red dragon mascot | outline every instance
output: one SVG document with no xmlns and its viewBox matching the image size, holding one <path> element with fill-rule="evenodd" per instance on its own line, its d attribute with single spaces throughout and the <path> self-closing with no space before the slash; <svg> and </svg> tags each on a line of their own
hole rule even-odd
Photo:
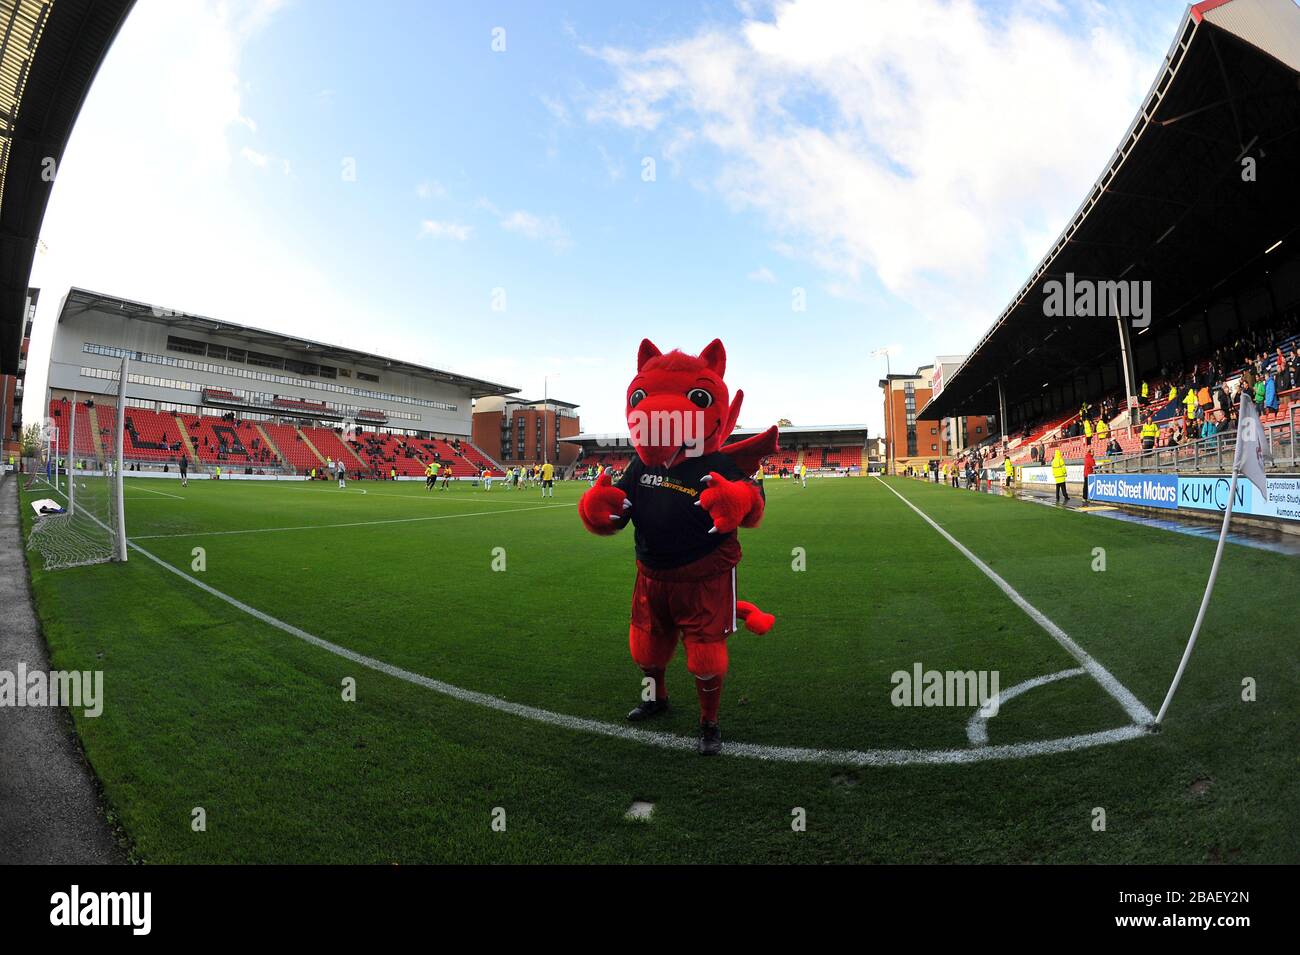
<svg viewBox="0 0 1300 955">
<path fill-rule="evenodd" d="M 750 479 L 764 457 L 778 450 L 776 427 L 741 442 L 725 445 L 738 420 L 744 392 L 738 391 L 732 402 L 724 380 L 726 357 L 722 342 L 715 339 L 697 357 L 675 350 L 664 354 L 648 338 L 640 344 L 636 374 L 628 385 L 625 410 L 636 456 L 615 484 L 605 472 L 579 502 L 579 516 L 589 531 L 606 536 L 618 532 L 630 521 L 634 525 L 637 574 L 633 593 L 629 639 L 631 655 L 647 677 L 642 701 L 626 718 L 639 722 L 665 713 L 669 707 L 664 673 L 679 640 L 685 645 L 687 668 L 695 677 L 700 709 L 699 753 L 713 756 L 722 750 L 717 717 L 723 681 L 728 668 L 727 638 L 741 620 L 751 632 L 766 633 L 775 617 L 736 597 L 736 568 L 742 556 L 736 528 L 758 526 L 766 503 L 760 484 Z"/>
</svg>

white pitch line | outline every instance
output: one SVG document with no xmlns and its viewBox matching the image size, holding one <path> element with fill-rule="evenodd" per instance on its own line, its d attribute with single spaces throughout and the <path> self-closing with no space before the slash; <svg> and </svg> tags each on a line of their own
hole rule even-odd
<svg viewBox="0 0 1300 955">
<path fill-rule="evenodd" d="M 544 505 L 503 510 L 436 515 L 410 518 L 377 520 L 329 524 L 243 529 L 232 530 L 131 536 L 131 541 L 200 537 L 240 535 L 328 529 L 349 528 L 446 520 L 478 516 L 494 516 L 502 514 L 570 507 L 576 507 L 576 504 L 566 504 Z"/>
<path fill-rule="evenodd" d="M 151 488 L 144 487 L 134 483 L 128 484 L 124 483 L 124 487 L 132 491 L 144 491 L 151 494 L 154 494 L 179 500 L 187 500 L 181 496 L 155 490 Z"/>
<path fill-rule="evenodd" d="M 1055 640 L 1121 705 L 1132 720 L 1141 726 L 1154 724 L 1154 716 L 1146 706 L 1099 662 L 1080 647 L 1063 630 L 1025 599 L 1003 578 L 920 509 L 891 486 L 877 477 L 878 481 L 932 527 L 1000 588 L 1008 598 Z"/>
<path fill-rule="evenodd" d="M 694 738 L 656 732 L 559 713 L 509 701 L 487 694 L 458 687 L 393 665 L 346 648 L 280 620 L 226 594 L 167 563 L 132 541 L 130 548 L 166 570 L 241 611 L 289 635 L 366 668 L 461 701 L 547 725 L 678 751 L 693 751 L 697 744 Z M 726 755 L 778 762 L 866 766 L 940 765 L 971 763 L 1060 753 L 1119 742 L 1145 735 L 1145 728 L 1131 725 L 1104 731 L 1049 740 L 965 749 L 931 750 L 884 749 L 870 750 L 834 750 L 729 742 L 723 750 Z"/>
<path fill-rule="evenodd" d="M 450 495 L 442 496 L 440 491 L 428 491 L 426 496 L 419 494 L 397 494 L 381 491 L 372 491 L 362 488 L 335 488 L 332 492 L 326 489 L 305 486 L 303 482 L 295 482 L 291 484 L 284 482 L 274 482 L 308 491 L 319 491 L 323 493 L 343 493 L 363 495 L 370 497 L 384 496 L 409 501 L 440 502 L 464 504 L 472 504 L 508 507 L 513 506 L 509 500 L 502 500 L 498 503 L 495 499 L 491 501 L 485 500 L 481 496 L 469 499 L 464 499 Z"/>
<path fill-rule="evenodd" d="M 1000 712 L 1002 706 L 1007 702 L 1032 689 L 1052 682 L 1085 674 L 1084 668 L 1074 668 L 1025 680 L 1001 692 L 996 699 L 996 707 L 994 713 Z M 991 715 L 985 715 L 985 707 L 980 706 L 967 723 L 967 736 L 972 746 L 988 746 L 987 722 Z"/>
</svg>

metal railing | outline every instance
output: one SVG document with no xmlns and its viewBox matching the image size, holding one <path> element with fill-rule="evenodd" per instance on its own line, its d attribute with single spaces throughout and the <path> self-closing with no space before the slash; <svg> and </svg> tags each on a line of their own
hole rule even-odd
<svg viewBox="0 0 1300 955">
<path fill-rule="evenodd" d="M 1126 473 L 1167 471 L 1225 473 L 1231 470 L 1237 442 L 1236 429 L 1174 446 L 1160 447 L 1114 458 L 1097 466 L 1098 472 Z M 1300 429 L 1300 405 L 1293 405 L 1286 420 L 1263 425 L 1270 470 L 1296 470 L 1300 463 L 1300 448 L 1297 444 L 1297 433 Z"/>
</svg>

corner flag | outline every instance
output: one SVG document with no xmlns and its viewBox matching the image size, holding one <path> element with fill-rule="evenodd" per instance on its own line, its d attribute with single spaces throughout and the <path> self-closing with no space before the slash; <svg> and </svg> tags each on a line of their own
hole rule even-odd
<svg viewBox="0 0 1300 955">
<path fill-rule="evenodd" d="M 1263 428 L 1254 405 L 1248 393 L 1248 389 L 1242 388 L 1238 419 L 1237 440 L 1233 464 L 1234 471 L 1251 482 L 1267 501 L 1267 482 L 1265 472 L 1265 456 Z"/>
<path fill-rule="evenodd" d="M 1243 477 L 1252 483 L 1267 501 L 1267 487 L 1263 428 L 1248 389 L 1243 387 L 1240 394 L 1236 445 L 1230 484 L 1220 535 L 1201 604 L 1189 639 L 1175 675 L 1155 720 L 1156 725 L 1162 723 L 1185 670 L 1205 618 L 1217 576 L 1231 519 L 1238 480 Z"/>
</svg>

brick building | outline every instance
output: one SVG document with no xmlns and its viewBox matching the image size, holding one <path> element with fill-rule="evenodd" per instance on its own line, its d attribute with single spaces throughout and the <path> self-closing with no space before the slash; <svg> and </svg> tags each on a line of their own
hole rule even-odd
<svg viewBox="0 0 1300 955">
<path fill-rule="evenodd" d="M 502 396 L 479 398 L 474 407 L 471 438 L 476 445 L 506 468 L 518 464 L 530 465 L 548 461 L 562 468 L 570 467 L 577 458 L 578 447 L 561 440 L 578 434 L 581 430 L 576 404 L 554 399 L 532 401 Z"/>
</svg>

